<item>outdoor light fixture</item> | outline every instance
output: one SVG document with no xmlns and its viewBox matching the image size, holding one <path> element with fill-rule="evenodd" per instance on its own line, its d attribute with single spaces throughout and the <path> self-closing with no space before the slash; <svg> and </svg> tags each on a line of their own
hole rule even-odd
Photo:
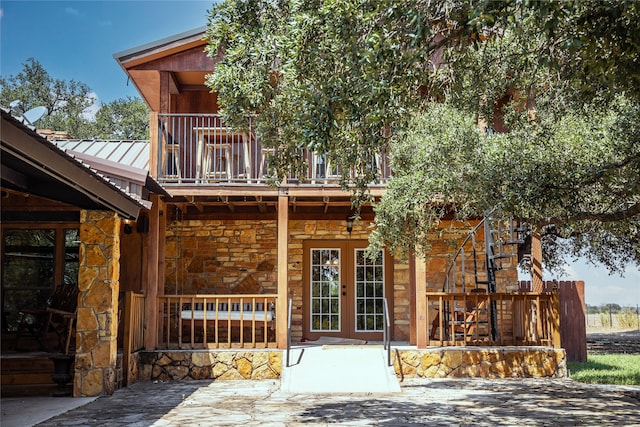
<svg viewBox="0 0 640 427">
<path fill-rule="evenodd" d="M 349 215 L 346 220 L 346 228 L 349 234 L 350 233 L 351 233 L 353 229 L 354 217 L 351 215 Z"/>
<path fill-rule="evenodd" d="M 127 234 L 131 234 L 132 230 L 132 227 L 129 220 L 125 220 L 124 229 L 124 233 Z"/>
</svg>

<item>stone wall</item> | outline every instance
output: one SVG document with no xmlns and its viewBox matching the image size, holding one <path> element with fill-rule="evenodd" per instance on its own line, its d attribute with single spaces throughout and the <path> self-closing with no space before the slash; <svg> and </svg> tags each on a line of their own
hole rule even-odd
<svg viewBox="0 0 640 427">
<path fill-rule="evenodd" d="M 139 380 L 146 381 L 195 380 L 207 379 L 220 380 L 235 380 L 250 379 L 255 380 L 279 378 L 282 370 L 282 351 L 221 351 L 217 352 L 204 350 L 200 351 L 178 351 L 167 350 L 150 352 L 144 351 L 139 352 L 137 372 Z"/>
<path fill-rule="evenodd" d="M 277 255 L 276 240 L 277 230 L 276 221 L 221 220 L 190 220 L 188 221 L 176 221 L 167 225 L 165 271 L 165 294 L 217 294 L 240 293 L 275 293 L 277 288 L 275 270 Z"/>
<path fill-rule="evenodd" d="M 168 223 L 166 248 L 165 273 L 165 294 L 224 294 L 277 293 L 277 220 L 185 220 Z M 345 220 L 289 220 L 289 295 L 293 300 L 292 323 L 292 338 L 295 343 L 303 337 L 303 245 L 306 240 L 367 240 L 371 229 L 371 222 L 363 220 L 355 224 L 351 233 L 347 232 Z M 457 247 L 477 222 L 443 221 L 439 230 L 428 237 L 432 246 L 428 255 L 427 272 L 427 290 L 440 292 L 443 288 L 446 270 Z M 393 340 L 408 341 L 410 334 L 409 306 L 411 299 L 409 292 L 409 269 L 406 261 L 396 259 L 393 268 Z M 514 260 L 504 260 L 504 270 L 497 272 L 498 292 L 508 292 L 517 290 L 517 273 Z M 483 234 L 479 233 L 476 243 L 479 256 L 484 254 Z M 479 264 L 483 278 L 484 264 L 482 260 Z M 467 269 L 474 263 L 469 260 Z M 471 273 L 466 280 L 474 278 Z"/>
<path fill-rule="evenodd" d="M 252 220 L 187 220 L 168 223 L 166 253 L 166 275 L 165 294 L 176 294 L 277 293 L 277 222 Z M 332 240 L 366 240 L 370 231 L 370 223 L 365 221 L 355 224 L 351 233 L 346 230 L 345 221 L 307 220 L 290 220 L 289 228 L 289 296 L 293 298 L 292 327 L 292 341 L 298 341 L 302 338 L 303 276 L 303 244 L 305 240 L 315 239 Z M 409 296 L 407 290 L 409 275 L 406 263 L 395 263 L 394 268 L 394 340 L 407 340 L 409 335 Z"/>
<path fill-rule="evenodd" d="M 78 278 L 79 291 L 76 330 L 76 342 L 74 388 L 74 396 L 94 396 L 114 393 L 116 380 L 119 276 L 120 241 L 120 219 L 116 213 L 108 212 L 82 210 L 80 221 L 80 258 Z"/>
<path fill-rule="evenodd" d="M 495 347 L 493 348 L 436 348 L 416 350 L 400 350 L 392 351 L 392 360 L 397 376 L 401 378 L 406 377 L 441 378 L 452 377 L 491 378 L 557 377 L 567 377 L 566 359 L 565 350 L 545 347 Z"/>
</svg>

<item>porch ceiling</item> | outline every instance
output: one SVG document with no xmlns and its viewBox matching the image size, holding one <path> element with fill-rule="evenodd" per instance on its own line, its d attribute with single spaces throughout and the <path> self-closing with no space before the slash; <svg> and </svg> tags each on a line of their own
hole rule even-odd
<svg viewBox="0 0 640 427">
<path fill-rule="evenodd" d="M 278 196 L 270 195 L 239 196 L 222 195 L 220 196 L 207 196 L 175 197 L 167 201 L 168 209 L 168 214 L 171 219 L 181 218 L 186 219 L 201 219 L 213 217 L 235 219 L 275 219 L 277 215 Z M 289 196 L 289 216 L 293 219 L 309 219 L 313 218 L 332 219 L 344 219 L 352 213 L 352 205 L 350 197 L 309 197 Z M 361 216 L 366 219 L 373 219 L 373 210 L 371 206 L 364 206 L 361 210 Z"/>
</svg>

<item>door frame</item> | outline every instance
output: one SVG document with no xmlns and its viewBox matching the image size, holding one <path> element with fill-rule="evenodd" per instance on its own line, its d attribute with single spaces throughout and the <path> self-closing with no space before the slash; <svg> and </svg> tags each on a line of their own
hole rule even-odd
<svg viewBox="0 0 640 427">
<path fill-rule="evenodd" d="M 355 286 L 354 273 L 355 261 L 353 255 L 356 249 L 362 249 L 368 246 L 368 240 L 312 240 L 303 241 L 303 304 L 302 308 L 303 316 L 302 332 L 305 339 L 313 341 L 323 336 L 328 337 L 350 338 L 371 341 L 383 341 L 383 332 L 357 332 L 355 316 Z M 340 249 L 341 254 L 340 289 L 342 294 L 342 284 L 347 285 L 347 295 L 341 296 L 341 319 L 341 332 L 311 332 L 311 319 L 310 312 L 311 298 L 310 281 L 311 249 Z M 393 282 L 393 258 L 387 250 L 383 250 L 384 254 L 384 295 L 387 299 L 390 321 L 389 331 L 393 339 L 394 318 L 393 313 L 393 293 L 394 289 Z"/>
</svg>

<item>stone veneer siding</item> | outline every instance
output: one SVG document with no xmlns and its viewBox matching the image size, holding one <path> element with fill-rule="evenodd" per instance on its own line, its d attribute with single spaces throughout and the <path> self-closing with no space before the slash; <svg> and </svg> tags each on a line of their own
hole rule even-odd
<svg viewBox="0 0 640 427">
<path fill-rule="evenodd" d="M 488 347 L 486 348 L 435 348 L 415 350 L 398 350 L 392 352 L 392 362 L 397 376 L 401 378 L 408 377 L 439 378 L 454 377 L 487 378 L 567 377 L 566 356 L 564 349 L 556 349 L 548 347 Z"/>
<path fill-rule="evenodd" d="M 167 237 L 165 294 L 204 294 L 251 293 L 247 289 L 258 289 L 260 293 L 277 293 L 277 222 L 253 220 L 184 220 L 168 224 Z M 293 300 L 292 325 L 292 341 L 298 341 L 302 338 L 303 306 L 303 244 L 305 240 L 317 239 L 328 240 L 367 240 L 370 229 L 368 220 L 355 225 L 351 233 L 347 233 L 345 221 L 310 220 L 289 220 L 289 295 Z M 409 340 L 409 322 L 408 267 L 406 263 L 395 263 L 394 268 L 394 340 Z"/>
<path fill-rule="evenodd" d="M 116 385 L 117 342 L 120 244 L 120 219 L 117 214 L 110 212 L 82 210 L 80 218 L 80 256 L 78 284 L 79 288 L 76 331 L 75 373 L 74 378 L 74 396 L 95 396 L 103 394 L 112 394 Z"/>
<path fill-rule="evenodd" d="M 137 378 L 144 381 L 195 380 L 209 379 L 220 380 L 241 380 L 245 379 L 258 380 L 279 378 L 282 370 L 282 358 L 283 352 L 278 350 L 274 351 L 267 350 L 259 351 L 206 351 L 165 350 L 152 352 L 140 351 L 138 359 Z"/>
<path fill-rule="evenodd" d="M 167 234 L 165 268 L 165 295 L 180 294 L 277 293 L 277 220 L 176 220 L 167 225 Z M 313 220 L 289 220 L 289 295 L 293 300 L 292 323 L 292 339 L 295 343 L 302 338 L 303 324 L 303 243 L 307 240 L 367 240 L 370 232 L 371 221 L 362 221 L 355 224 L 351 233 L 347 233 L 345 221 Z M 430 237 L 432 245 L 427 264 L 427 290 L 441 292 L 447 266 L 460 241 L 466 237 L 473 224 L 443 221 L 439 232 L 434 232 Z M 396 259 L 393 269 L 393 340 L 408 341 L 410 335 L 409 306 L 411 298 L 409 294 L 409 272 L 408 263 Z M 517 291 L 517 273 L 514 261 L 506 260 L 504 269 L 497 273 L 498 291 Z M 483 236 L 481 232 L 477 240 L 479 255 L 484 253 Z M 469 274 L 467 280 L 471 280 L 473 275 Z M 484 262 L 479 262 L 483 269 Z"/>
</svg>

